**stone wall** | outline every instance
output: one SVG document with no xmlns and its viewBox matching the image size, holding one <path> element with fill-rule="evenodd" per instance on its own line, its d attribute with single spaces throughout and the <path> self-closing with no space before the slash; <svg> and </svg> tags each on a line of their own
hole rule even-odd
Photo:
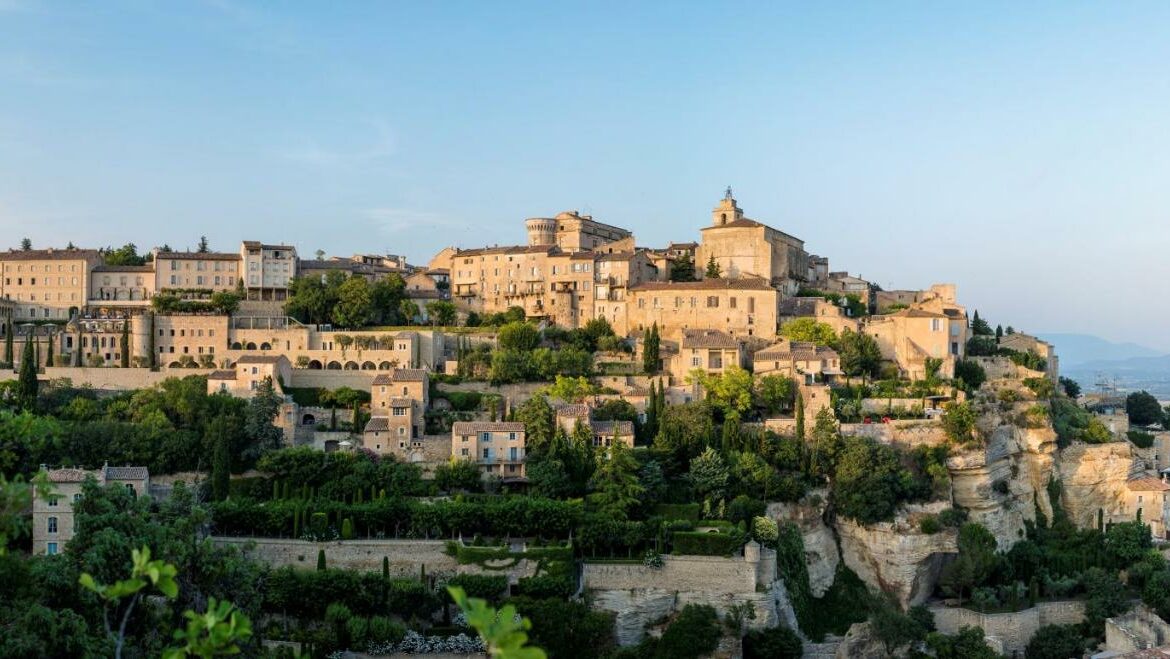
<svg viewBox="0 0 1170 659">
<path fill-rule="evenodd" d="M 919 445 L 934 446 L 949 441 L 939 420 L 892 420 L 888 423 L 852 424 L 841 424 L 842 435 L 869 437 L 886 444 L 900 444 L 909 449 Z"/>
<path fill-rule="evenodd" d="M 1084 601 L 1060 601 L 1055 602 L 1042 602 L 1031 608 L 1013 613 L 985 614 L 968 609 L 938 605 L 930 607 L 934 617 L 937 630 L 945 634 L 957 634 L 962 627 L 973 626 L 980 627 L 993 645 L 998 645 L 1000 652 L 1009 656 L 1014 652 L 1023 653 L 1028 643 L 1040 627 L 1047 625 L 1079 624 L 1084 618 Z"/>
<path fill-rule="evenodd" d="M 289 386 L 297 388 L 311 388 L 336 389 L 344 386 L 360 390 L 369 391 L 373 380 L 379 372 L 374 371 L 342 370 L 293 369 L 290 383 L 285 383 Z"/>
<path fill-rule="evenodd" d="M 388 558 L 390 573 L 396 576 L 418 576 L 424 566 L 428 574 L 485 573 L 506 575 L 513 584 L 522 577 L 535 575 L 536 563 L 525 559 L 520 560 L 512 567 L 500 570 L 488 571 L 475 564 L 460 565 L 455 558 L 444 553 L 446 541 L 432 540 L 354 540 L 317 543 L 303 540 L 264 538 L 242 538 L 218 536 L 212 539 L 218 546 L 236 546 L 252 557 L 276 567 L 289 565 L 309 569 L 315 569 L 319 549 L 325 551 L 327 567 L 367 571 L 381 571 L 383 557 Z"/>
<path fill-rule="evenodd" d="M 639 564 L 609 563 L 584 563 L 583 568 L 584 588 L 590 590 L 624 590 L 642 588 L 655 588 L 676 591 L 690 591 L 716 593 L 754 591 L 757 581 L 757 564 L 747 562 L 742 557 L 682 556 L 665 555 L 662 568 L 652 568 Z"/>
<path fill-rule="evenodd" d="M 1127 653 L 1170 644 L 1170 626 L 1144 604 L 1138 604 L 1130 611 L 1120 616 L 1106 620 L 1106 633 L 1105 650 L 1118 653 Z"/>
<path fill-rule="evenodd" d="M 148 388 L 158 384 L 170 377 L 180 378 L 192 375 L 207 375 L 213 371 L 207 369 L 165 368 L 155 371 L 144 368 L 131 368 L 47 367 L 41 376 L 41 380 L 50 379 L 68 378 L 75 386 L 88 385 L 96 389 L 114 390 L 118 391 Z M 14 372 L 0 372 L 0 381 L 17 378 Z"/>
</svg>

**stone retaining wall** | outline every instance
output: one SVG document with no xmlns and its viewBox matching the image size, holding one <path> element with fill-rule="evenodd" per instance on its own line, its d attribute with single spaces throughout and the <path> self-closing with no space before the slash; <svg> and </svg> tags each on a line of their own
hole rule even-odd
<svg viewBox="0 0 1170 659">
<path fill-rule="evenodd" d="M 693 591 L 715 593 L 742 592 L 755 592 L 757 580 L 757 564 L 749 563 L 741 557 L 733 558 L 705 556 L 677 556 L 665 555 L 662 568 L 652 568 L 639 564 L 587 563 L 583 565 L 583 587 L 588 590 L 625 590 L 641 588 L 660 589 L 672 591 Z"/>
<path fill-rule="evenodd" d="M 969 609 L 937 605 L 930 607 L 938 631 L 945 634 L 956 634 L 962 628 L 968 626 L 980 627 L 989 639 L 997 644 L 1001 653 L 1010 655 L 1014 652 L 1023 653 L 1028 643 L 1040 627 L 1047 625 L 1079 624 L 1084 618 L 1084 601 L 1074 600 L 1069 601 L 1043 602 L 1022 611 L 1010 613 L 985 614 Z"/>
</svg>

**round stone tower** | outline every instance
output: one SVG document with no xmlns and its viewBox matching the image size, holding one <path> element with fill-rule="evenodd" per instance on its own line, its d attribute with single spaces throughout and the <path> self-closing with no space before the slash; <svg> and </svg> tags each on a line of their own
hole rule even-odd
<svg viewBox="0 0 1170 659">
<path fill-rule="evenodd" d="M 526 226 L 529 246 L 550 246 L 556 244 L 556 228 L 557 224 L 555 220 L 550 218 L 531 218 L 526 221 Z"/>
</svg>

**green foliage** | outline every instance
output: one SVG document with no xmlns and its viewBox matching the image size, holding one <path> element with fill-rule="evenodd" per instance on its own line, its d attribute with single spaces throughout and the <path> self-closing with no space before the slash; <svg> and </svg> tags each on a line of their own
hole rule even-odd
<svg viewBox="0 0 1170 659">
<path fill-rule="evenodd" d="M 469 460 L 451 460 L 435 468 L 434 479 L 437 486 L 441 491 L 479 491 L 482 486 L 482 474 L 477 464 Z"/>
<path fill-rule="evenodd" d="M 973 443 L 977 438 L 975 433 L 976 421 L 976 415 L 974 410 L 968 402 L 956 403 L 952 402 L 947 404 L 940 420 L 949 439 L 961 445 L 967 445 Z"/>
<path fill-rule="evenodd" d="M 976 361 L 969 359 L 961 359 L 955 362 L 954 375 L 956 380 L 961 380 L 963 384 L 968 391 L 974 391 L 979 389 L 986 380 L 986 373 L 982 366 Z"/>
<path fill-rule="evenodd" d="M 185 611 L 184 616 L 188 621 L 185 628 L 174 632 L 175 640 L 185 642 L 182 646 L 166 650 L 163 654 L 163 659 L 177 659 L 190 656 L 206 658 L 240 653 L 240 649 L 237 643 L 248 639 L 252 636 L 251 621 L 236 609 L 230 602 L 218 601 L 213 597 L 208 600 L 206 613 L 198 614 L 193 611 Z"/>
<path fill-rule="evenodd" d="M 498 330 L 497 339 L 500 350 L 532 351 L 539 345 L 540 335 L 537 329 L 532 324 L 525 322 L 512 322 L 503 326 Z"/>
<path fill-rule="evenodd" d="M 466 573 L 453 576 L 446 582 L 448 586 L 463 588 L 469 597 L 474 597 L 493 602 L 498 601 L 508 588 L 508 577 L 504 575 L 487 575 Z"/>
<path fill-rule="evenodd" d="M 915 615 L 905 614 L 900 611 L 896 602 L 887 601 L 883 598 L 873 598 L 873 604 L 869 619 L 870 627 L 874 634 L 882 643 L 888 656 L 896 656 L 896 650 L 912 642 L 924 640 L 927 634 L 933 627 L 933 618 L 927 609 L 923 608 Z M 931 617 L 925 625 L 922 619 L 922 612 Z"/>
<path fill-rule="evenodd" d="M 725 494 L 729 479 L 729 471 L 726 464 L 718 452 L 708 446 L 703 453 L 691 461 L 688 477 L 700 498 L 707 499 L 721 499 Z"/>
<path fill-rule="evenodd" d="M 980 318 L 978 310 L 976 310 L 972 318 L 971 325 L 972 334 L 976 336 L 991 336 L 995 334 L 988 323 L 984 319 Z"/>
<path fill-rule="evenodd" d="M 543 390 L 546 395 L 552 398 L 561 400 L 571 403 L 580 403 L 588 397 L 597 394 L 600 389 L 584 377 L 568 377 L 556 374 L 554 383 Z"/>
<path fill-rule="evenodd" d="M 1024 383 L 1039 399 L 1047 399 L 1052 397 L 1055 393 L 1055 386 L 1050 378 L 1044 377 L 1034 377 L 1024 379 Z"/>
<path fill-rule="evenodd" d="M 1139 426 L 1149 426 L 1163 423 L 1165 413 L 1154 396 L 1143 390 L 1130 393 L 1126 399 L 1126 410 L 1130 423 Z"/>
<path fill-rule="evenodd" d="M 425 307 L 432 325 L 447 327 L 455 325 L 457 314 L 456 306 L 452 302 L 444 300 L 434 300 L 426 303 Z"/>
<path fill-rule="evenodd" d="M 1131 603 L 1123 585 L 1114 574 L 1098 567 L 1089 568 L 1083 575 L 1082 580 L 1086 593 L 1085 614 L 1085 627 L 1090 636 L 1103 637 L 1106 618 L 1117 616 L 1130 608 Z"/>
<path fill-rule="evenodd" d="M 136 245 L 132 243 L 128 243 L 117 249 L 107 247 L 103 255 L 104 259 L 104 264 L 110 266 L 140 266 L 146 264 L 146 259 L 138 254 Z"/>
<path fill-rule="evenodd" d="M 721 267 L 716 261 L 713 254 L 709 259 L 709 260 L 706 266 L 705 275 L 705 279 L 719 279 L 722 274 Z"/>
<path fill-rule="evenodd" d="M 660 350 L 660 338 L 657 323 L 654 323 L 650 329 L 644 332 L 643 343 L 642 366 L 644 373 L 653 374 L 659 371 L 661 361 Z"/>
<path fill-rule="evenodd" d="M 669 459 L 668 471 L 686 471 L 691 459 L 697 456 L 714 441 L 715 433 L 715 426 L 711 407 L 706 401 L 666 406 L 658 420 L 659 429 L 654 441 L 654 448 Z"/>
<path fill-rule="evenodd" d="M 762 629 L 755 629 L 748 631 L 743 640 L 743 659 L 798 659 L 803 656 L 803 648 L 802 643 L 798 635 L 787 627 L 781 625 Z"/>
<path fill-rule="evenodd" d="M 30 333 L 28 334 L 24 345 L 15 393 L 16 408 L 23 410 L 33 410 L 36 406 L 39 383 L 37 377 L 38 368 Z"/>
<path fill-rule="evenodd" d="M 669 280 L 673 282 L 690 282 L 695 281 L 695 265 L 689 253 L 685 252 L 672 260 L 669 267 Z"/>
<path fill-rule="evenodd" d="M 1081 393 L 1081 387 L 1077 381 L 1067 377 L 1061 376 L 1059 379 L 1059 383 L 1066 396 L 1075 400 Z"/>
<path fill-rule="evenodd" d="M 796 389 L 794 381 L 787 377 L 773 374 L 760 377 L 755 381 L 754 396 L 756 404 L 769 414 L 774 415 L 792 408 L 794 401 Z"/>
<path fill-rule="evenodd" d="M 718 532 L 689 532 L 677 531 L 672 534 L 671 539 L 673 546 L 672 553 L 682 555 L 722 556 L 728 556 L 743 546 L 747 540 L 747 535 L 734 530 L 726 533 Z"/>
<path fill-rule="evenodd" d="M 959 530 L 958 545 L 959 553 L 957 558 L 945 567 L 940 577 L 939 583 L 945 591 L 957 597 L 961 603 L 965 592 L 987 580 L 996 564 L 996 542 L 994 536 L 984 527 L 976 523 L 965 523 Z"/>
<path fill-rule="evenodd" d="M 1039 628 L 1026 647 L 1025 655 L 1026 659 L 1065 659 L 1082 656 L 1085 649 L 1078 625 L 1055 625 L 1049 624 Z"/>
<path fill-rule="evenodd" d="M 938 659 L 999 659 L 999 655 L 992 650 L 985 642 L 983 629 L 977 627 L 964 627 L 955 636 L 948 636 L 937 632 L 928 634 L 926 638 L 926 646 L 934 655 Z"/>
<path fill-rule="evenodd" d="M 863 332 L 855 332 L 847 328 L 842 333 L 838 342 L 837 350 L 839 354 L 841 367 L 846 374 L 852 376 L 877 377 L 880 373 L 882 358 L 880 348 L 873 337 Z"/>
<path fill-rule="evenodd" d="M 818 322 L 813 318 L 798 318 L 781 325 L 779 335 L 794 341 L 801 341 L 812 342 L 819 346 L 835 346 L 837 342 L 837 336 L 832 327 L 825 323 Z"/>
<path fill-rule="evenodd" d="M 388 613 L 404 617 L 429 615 L 437 608 L 438 602 L 430 589 L 419 580 L 407 578 L 384 578 L 380 572 L 362 572 L 351 570 L 328 568 L 309 570 L 287 566 L 272 570 L 268 576 L 263 606 L 266 612 L 288 614 L 304 619 L 322 619 L 330 604 L 340 604 L 358 615 L 382 615 Z"/>
<path fill-rule="evenodd" d="M 469 598 L 460 587 L 448 587 L 449 594 L 467 618 L 468 624 L 475 629 L 488 647 L 489 655 L 496 659 L 545 659 L 546 655 L 542 649 L 527 645 L 528 637 L 526 631 L 531 628 L 531 622 L 526 618 L 517 616 L 515 607 L 509 604 L 498 611 L 484 600 L 476 598 Z"/>
<path fill-rule="evenodd" d="M 702 386 L 710 402 L 726 416 L 738 418 L 751 409 L 753 383 L 751 374 L 737 365 L 731 365 L 719 374 L 711 374 L 701 369 L 693 369 L 686 379 L 690 383 L 696 383 Z"/>
<path fill-rule="evenodd" d="M 709 605 L 687 604 L 666 629 L 656 645 L 653 655 L 654 659 L 696 659 L 715 650 L 722 632 L 715 609 Z"/>
<path fill-rule="evenodd" d="M 1127 433 L 1127 439 L 1137 447 L 1145 449 L 1149 448 L 1153 445 L 1155 438 L 1152 434 L 1136 430 L 1129 430 Z"/>
<path fill-rule="evenodd" d="M 600 512 L 619 520 L 627 519 L 629 510 L 638 504 L 640 496 L 646 491 L 637 478 L 638 463 L 623 442 L 617 440 L 609 449 L 607 458 L 601 460 L 590 481 L 590 486 L 594 491 L 589 497 L 590 505 Z"/>
<path fill-rule="evenodd" d="M 614 645 L 613 630 L 613 614 L 593 609 L 583 602 L 518 597 L 510 600 L 520 614 L 529 618 L 533 622 L 529 632 L 532 643 L 545 649 L 551 657 L 562 658 L 595 656 L 603 656 Z"/>
</svg>

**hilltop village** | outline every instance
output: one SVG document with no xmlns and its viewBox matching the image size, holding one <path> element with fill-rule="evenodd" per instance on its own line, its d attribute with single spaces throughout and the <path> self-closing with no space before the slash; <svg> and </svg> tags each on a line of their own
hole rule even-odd
<svg viewBox="0 0 1170 659">
<path fill-rule="evenodd" d="M 729 187 L 691 241 L 640 247 L 633 232 L 573 211 L 524 221 L 525 245 L 448 247 L 421 266 L 394 254 L 304 258 L 295 246 L 246 240 L 234 251 L 119 248 L 35 247 L 29 242 L 0 253 L 0 506 L 0 579 L 12 597 L 0 605 L 0 656 L 150 656 L 185 638 L 190 654 L 218 628 L 247 656 L 480 656 L 499 645 L 447 591 L 449 585 L 532 621 L 527 639 L 552 657 L 1136 657 L 1170 644 L 1170 571 L 1163 551 L 1170 536 L 1170 423 L 1160 403 L 1141 391 L 1120 399 L 1083 393 L 1061 375 L 1054 345 L 962 306 L 955 283 L 888 291 L 809 252 L 801 239 L 746 216 Z M 232 605 L 206 631 L 186 624 L 217 601 Z"/>
</svg>

